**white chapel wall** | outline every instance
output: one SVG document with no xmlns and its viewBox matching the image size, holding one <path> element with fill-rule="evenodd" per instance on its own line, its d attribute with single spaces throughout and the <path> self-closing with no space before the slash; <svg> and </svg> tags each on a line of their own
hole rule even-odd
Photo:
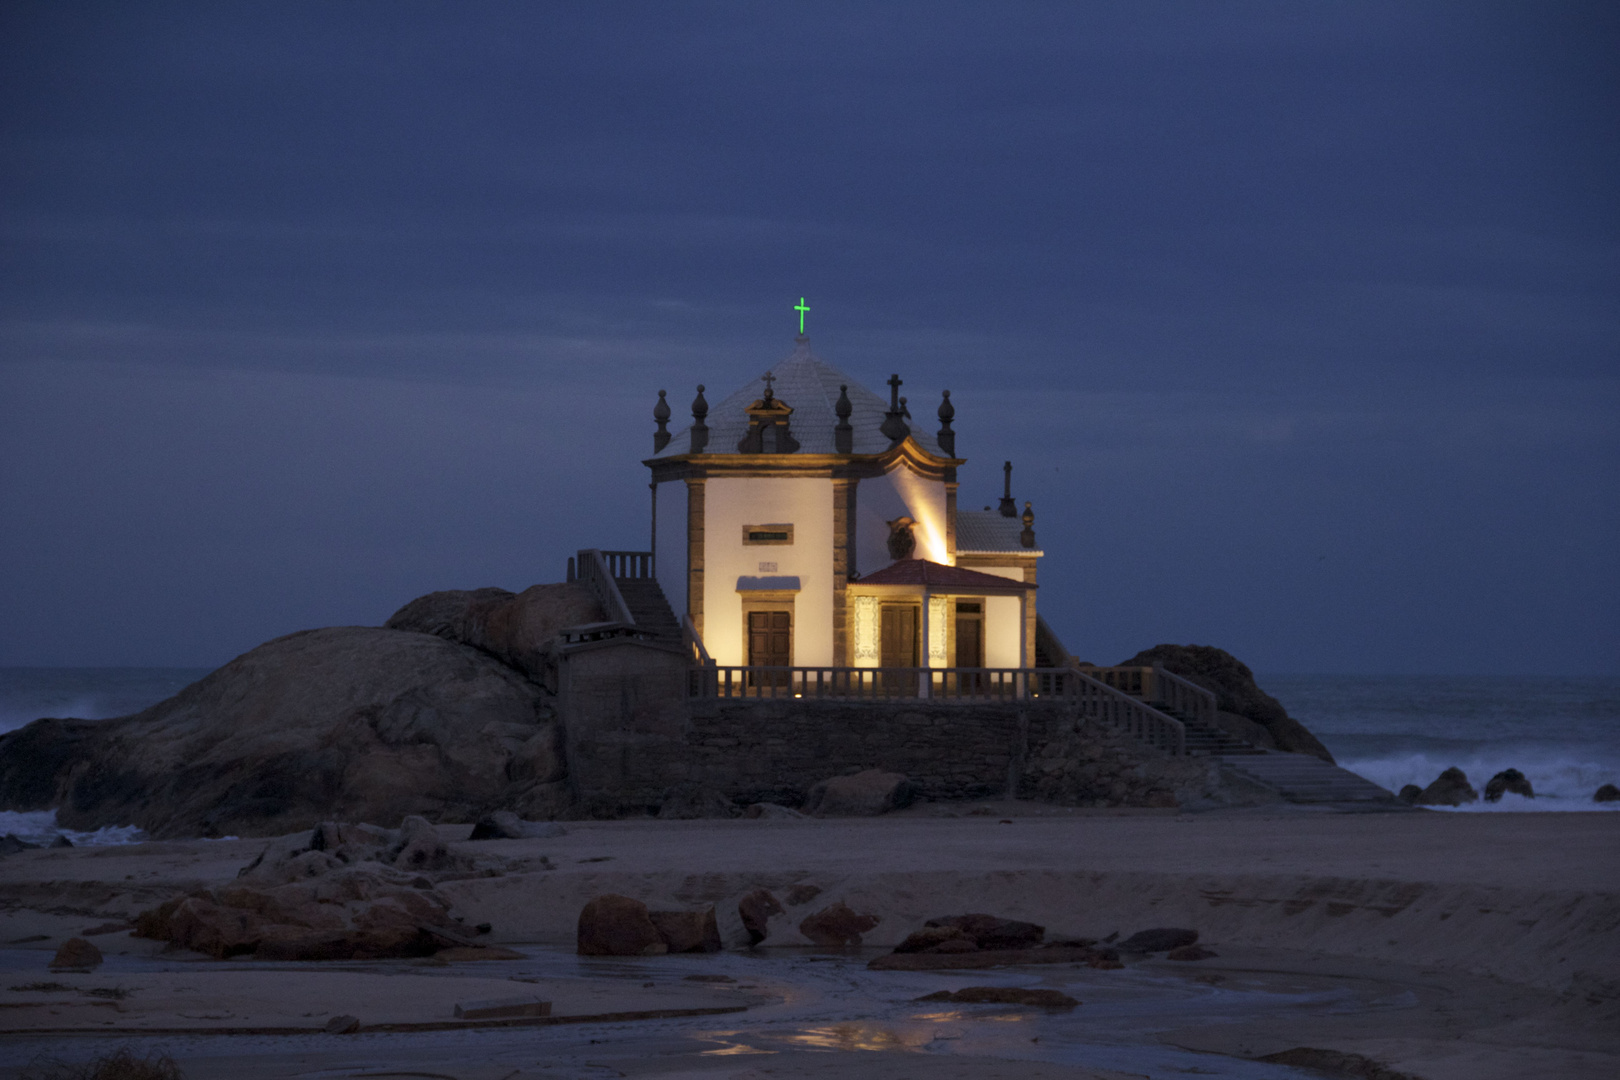
<svg viewBox="0 0 1620 1080">
<path fill-rule="evenodd" d="M 686 613 L 687 569 L 687 487 L 684 481 L 659 483 L 657 490 L 656 577 L 678 621 Z"/>
<path fill-rule="evenodd" d="M 917 542 L 913 556 L 947 565 L 945 491 L 944 482 L 928 480 L 912 472 L 903 462 L 882 477 L 860 481 L 857 491 L 857 567 L 863 576 L 893 563 L 887 547 L 889 532 L 888 522 L 902 516 L 909 516 L 917 522 L 913 532 Z"/>
<path fill-rule="evenodd" d="M 986 598 L 984 651 L 986 667 L 1023 667 L 1022 639 L 1023 625 L 1021 598 L 1015 596 L 991 596 Z"/>
<path fill-rule="evenodd" d="M 735 589 L 741 576 L 799 576 L 801 589 L 794 601 L 793 663 L 800 666 L 832 664 L 833 532 L 833 490 L 830 478 L 712 478 L 706 484 L 705 523 L 704 643 L 712 658 L 724 666 L 747 663 L 742 621 L 742 599 Z M 744 546 L 742 539 L 744 525 L 793 524 L 795 537 L 791 545 Z M 775 570 L 760 570 L 761 562 L 777 564 Z"/>
</svg>

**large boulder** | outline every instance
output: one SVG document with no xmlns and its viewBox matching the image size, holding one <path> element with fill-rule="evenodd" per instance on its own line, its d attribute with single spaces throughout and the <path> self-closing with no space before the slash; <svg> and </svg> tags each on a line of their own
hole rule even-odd
<svg viewBox="0 0 1620 1080">
<path fill-rule="evenodd" d="M 101 964 L 104 958 L 101 949 L 81 936 L 69 939 L 60 946 L 50 965 L 52 972 L 88 972 Z"/>
<path fill-rule="evenodd" d="M 1456 806 L 1477 801 L 1478 795 L 1469 782 L 1465 773 L 1460 768 L 1453 766 L 1445 770 L 1413 800 L 1416 805 L 1441 806 Z"/>
<path fill-rule="evenodd" d="M 809 791 L 803 808 L 805 813 L 817 816 L 873 816 L 910 805 L 916 795 L 916 788 L 903 774 L 868 769 L 852 775 L 836 777 L 816 783 Z"/>
<path fill-rule="evenodd" d="M 669 950 L 668 945 L 650 916 L 647 906 L 641 901 L 615 894 L 606 894 L 589 900 L 581 911 L 577 925 L 577 951 L 578 955 L 637 956 L 666 954 Z"/>
<path fill-rule="evenodd" d="M 840 901 L 821 909 L 802 920 L 799 926 L 800 933 L 816 945 L 829 946 L 861 945 L 864 934 L 878 925 L 881 920 L 878 916 L 856 912 Z"/>
<path fill-rule="evenodd" d="M 1510 793 L 1533 799 L 1535 795 L 1530 781 L 1518 770 L 1510 768 L 1494 774 L 1487 783 L 1484 794 L 1485 801 L 1492 803 L 1499 802 L 1505 793 Z"/>
<path fill-rule="evenodd" d="M 1163 644 L 1141 651 L 1120 666 L 1149 666 L 1160 663 L 1167 670 L 1216 694 L 1219 724 L 1231 733 L 1263 747 L 1313 755 L 1331 764 L 1335 761 L 1327 748 L 1299 722 L 1290 717 L 1281 703 L 1259 688 L 1250 669 L 1224 650 L 1208 646 Z"/>
<path fill-rule="evenodd" d="M 784 914 L 784 909 L 775 896 L 767 889 L 757 888 L 742 896 L 738 905 L 738 913 L 752 945 L 756 945 L 769 936 L 769 921 L 772 916 Z"/>
<path fill-rule="evenodd" d="M 272 836 L 309 828 L 332 817 L 397 823 L 410 814 L 468 822 L 494 806 L 529 810 L 559 802 L 563 771 L 549 694 L 522 674 L 473 648 L 424 634 L 374 628 L 342 627 L 301 632 L 267 642 L 143 713 L 93 724 L 43 719 L 0 738 L 0 808 L 23 810 L 55 805 L 62 827 L 87 830 L 108 825 L 137 825 L 155 838 L 229 835 Z"/>
<path fill-rule="evenodd" d="M 536 585 L 516 594 L 497 588 L 435 592 L 412 601 L 395 613 L 385 624 L 386 628 L 429 634 L 476 648 L 527 674 L 531 679 L 553 688 L 554 646 L 561 631 L 567 627 L 604 621 L 605 614 L 588 586 L 575 582 Z"/>
<path fill-rule="evenodd" d="M 1043 941 L 1045 930 L 1041 925 L 979 913 L 929 919 L 924 926 L 930 928 L 941 928 L 958 930 L 972 940 L 977 948 L 983 950 L 1029 949 L 1037 947 Z"/>
<path fill-rule="evenodd" d="M 648 916 L 670 953 L 705 952 L 717 952 L 723 948 L 715 907 L 697 910 L 649 911 Z"/>
<path fill-rule="evenodd" d="M 1593 801 L 1599 803 L 1620 802 L 1620 789 L 1611 783 L 1605 783 L 1597 789 L 1593 796 Z"/>
</svg>

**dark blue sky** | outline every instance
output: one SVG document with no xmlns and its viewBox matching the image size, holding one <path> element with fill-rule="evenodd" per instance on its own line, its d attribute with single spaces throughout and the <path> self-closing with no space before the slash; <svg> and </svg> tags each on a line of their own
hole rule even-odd
<svg viewBox="0 0 1620 1080">
<path fill-rule="evenodd" d="M 800 294 L 816 352 L 875 388 L 898 369 L 915 403 L 953 389 L 966 507 L 992 502 L 1007 457 L 1047 550 L 1040 608 L 1076 653 L 1106 663 L 1160 641 L 1220 644 L 1262 671 L 1620 673 L 1620 16 L 1607 4 L 1157 4 L 1110 4 L 6 4 L 0 28 L 0 664 L 214 664 L 283 632 L 322 624 L 373 623 L 430 589 L 556 581 L 575 547 L 645 547 L 650 410 L 661 387 L 683 408 L 698 381 L 716 398 L 788 353 Z"/>
</svg>

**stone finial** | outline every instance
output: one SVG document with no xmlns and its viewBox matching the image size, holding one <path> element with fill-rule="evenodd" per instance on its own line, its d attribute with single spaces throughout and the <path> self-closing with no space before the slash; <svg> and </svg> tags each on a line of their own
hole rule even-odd
<svg viewBox="0 0 1620 1080">
<path fill-rule="evenodd" d="M 839 419 L 835 429 L 835 452 L 842 454 L 849 454 L 853 452 L 853 431 L 850 419 L 853 409 L 847 394 L 847 384 L 840 384 L 840 396 L 835 406 L 835 412 Z"/>
<path fill-rule="evenodd" d="M 950 390 L 943 390 L 942 401 L 937 412 L 941 425 L 936 441 L 944 453 L 953 458 L 955 457 L 955 449 L 954 442 L 955 434 L 951 426 L 955 411 L 950 399 Z"/>
<path fill-rule="evenodd" d="M 705 386 L 700 383 L 697 387 L 697 394 L 692 404 L 693 425 L 690 430 L 691 438 L 690 453 L 696 454 L 705 451 L 710 433 L 705 421 L 709 406 L 704 397 Z"/>
<path fill-rule="evenodd" d="M 667 424 L 671 415 L 671 411 L 666 399 L 666 391 L 661 389 L 658 393 L 658 400 L 653 411 L 653 415 L 657 425 L 657 430 L 654 435 L 654 453 L 660 452 L 669 443 L 671 436 L 667 429 Z"/>
<path fill-rule="evenodd" d="M 998 505 L 998 510 L 1001 515 L 1009 518 L 1018 516 L 1016 502 L 1010 494 L 1010 482 L 1013 464 L 1008 460 L 1004 464 L 1004 493 Z"/>
<path fill-rule="evenodd" d="M 1027 549 L 1033 549 L 1035 545 L 1035 535 L 1033 527 L 1034 517 L 1030 501 L 1026 500 L 1022 518 L 1023 529 L 1020 534 L 1020 545 Z"/>
<path fill-rule="evenodd" d="M 904 401 L 899 396 L 899 389 L 903 382 L 896 373 L 887 381 L 891 389 L 891 404 L 881 427 L 882 433 L 890 440 L 891 444 L 898 443 L 909 435 L 910 429 L 904 418 Z"/>
</svg>

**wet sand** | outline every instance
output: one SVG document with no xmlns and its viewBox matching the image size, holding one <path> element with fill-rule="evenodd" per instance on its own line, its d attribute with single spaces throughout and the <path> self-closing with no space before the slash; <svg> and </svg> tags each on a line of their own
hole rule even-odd
<svg viewBox="0 0 1620 1080">
<path fill-rule="evenodd" d="M 447 1021 L 455 999 L 503 996 L 486 984 L 526 988 L 510 979 L 539 962 L 559 1015 L 747 1006 L 730 1027 L 779 1032 L 761 1052 L 717 1053 L 693 1034 L 715 1027 L 706 1017 L 602 1024 L 611 1044 L 646 1037 L 663 1049 L 593 1057 L 583 1024 L 527 1032 L 550 1056 L 525 1065 L 516 1034 L 487 1034 L 509 1076 L 612 1075 L 584 1068 L 588 1058 L 623 1075 L 765 1076 L 880 1075 L 1077 1077 L 1136 1072 L 1130 1052 L 1090 1052 L 1073 1038 L 1100 1017 L 1098 997 L 1141 982 L 1147 997 L 1205 1002 L 1243 986 L 1242 1009 L 1218 1016 L 1162 1010 L 1133 1034 L 1138 1058 L 1197 1050 L 1229 1076 L 1306 1075 L 1245 1060 L 1304 1045 L 1361 1054 L 1425 1079 L 1620 1075 L 1620 832 L 1620 815 L 1339 814 L 1283 807 L 1189 815 L 1173 811 L 1067 812 L 1015 803 L 924 808 L 876 820 L 575 823 L 560 839 L 465 844 L 464 850 L 528 861 L 544 853 L 555 868 L 441 883 L 468 924 L 491 923 L 490 942 L 524 950 L 530 961 L 440 966 L 387 972 L 189 961 L 220 1006 L 201 1014 L 158 991 L 180 976 L 154 970 L 182 959 L 120 932 L 92 938 L 110 957 L 94 975 L 52 976 L 44 969 L 55 944 L 96 924 L 129 917 L 178 891 L 225 883 L 265 846 L 259 839 L 26 852 L 0 861 L 0 944 L 4 949 L 6 987 L 54 979 L 86 987 L 145 977 L 151 985 L 124 1000 L 72 1006 L 79 1024 L 115 1033 L 205 1025 L 272 1028 L 349 1000 L 368 1025 Z M 729 945 L 743 944 L 736 898 L 766 886 L 784 900 L 793 887 L 803 900 L 772 921 L 764 957 L 804 956 L 798 920 L 834 900 L 881 919 L 864 944 L 889 948 L 931 916 L 979 910 L 1046 924 L 1049 937 L 1122 935 L 1153 926 L 1191 926 L 1220 956 L 1191 965 L 1127 957 L 1128 971 L 864 972 L 866 956 L 834 956 L 855 996 L 833 1010 L 847 1022 L 936 1035 L 940 1023 L 964 1025 L 960 1039 L 876 1039 L 869 1048 L 800 1045 L 780 1033 L 827 1019 L 801 1012 L 803 966 L 765 972 L 755 989 L 687 983 L 680 976 L 746 953 L 585 964 L 568 956 L 578 910 L 591 895 L 617 891 L 665 908 L 715 904 Z M 406 1050 L 407 1035 L 289 1036 L 276 1051 L 220 1036 L 187 1036 L 187 1075 L 291 1075 L 343 1067 L 366 1039 L 361 1069 L 389 1068 L 390 1055 L 444 1057 L 437 1042 Z M 1086 1005 L 1065 1016 L 1022 1017 L 1049 1032 L 1035 1054 L 982 1034 L 1007 1027 L 993 1007 L 959 1010 L 961 1019 L 918 1020 L 906 996 L 920 981 L 937 988 L 983 985 L 1071 985 Z M 0 989 L 0 1047 L 5 1056 L 103 1041 L 45 1036 L 38 1005 L 12 1004 L 20 992 Z M 485 1076 L 477 1055 L 453 1053 L 431 1075 Z M 281 1058 L 297 1043 L 298 1070 Z"/>
</svg>

